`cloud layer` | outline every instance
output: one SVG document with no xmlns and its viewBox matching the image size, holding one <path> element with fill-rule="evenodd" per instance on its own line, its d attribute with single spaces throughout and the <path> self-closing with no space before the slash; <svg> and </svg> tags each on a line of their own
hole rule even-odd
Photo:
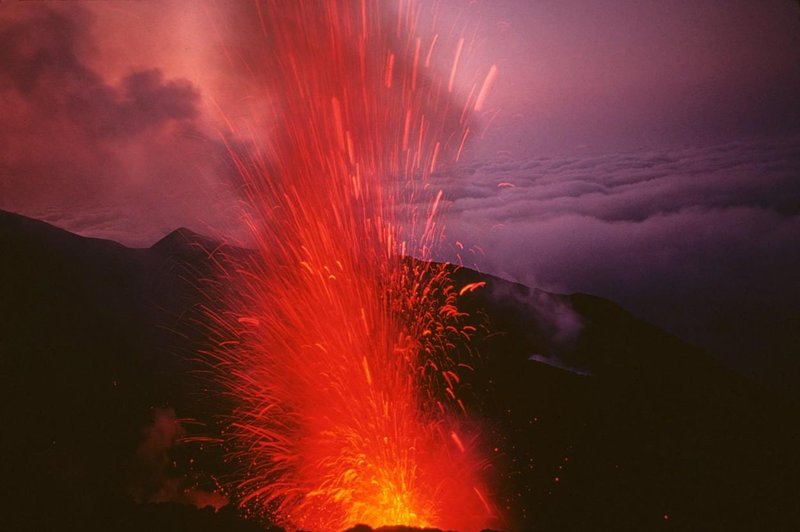
<svg viewBox="0 0 800 532">
<path fill-rule="evenodd" d="M 799 376 L 800 318 L 796 312 L 800 290 L 797 274 L 800 259 L 800 137 L 737 142 L 709 147 L 610 155 L 587 158 L 504 160 L 471 164 L 439 177 L 438 184 L 449 198 L 446 221 L 449 237 L 467 245 L 465 252 L 455 247 L 444 257 L 531 285 L 569 292 L 582 291 L 610 297 L 641 316 L 706 347 L 736 366 L 787 386 Z"/>
</svg>

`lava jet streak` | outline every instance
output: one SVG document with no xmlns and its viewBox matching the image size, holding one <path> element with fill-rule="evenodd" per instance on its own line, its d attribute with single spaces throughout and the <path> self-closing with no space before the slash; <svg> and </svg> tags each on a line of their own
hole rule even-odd
<svg viewBox="0 0 800 532">
<path fill-rule="evenodd" d="M 216 354 L 220 374 L 237 404 L 231 431 L 242 476 L 237 486 L 243 506 L 267 514 L 288 527 L 322 531 L 341 530 L 354 524 L 428 526 L 475 531 L 496 521 L 486 487 L 488 465 L 478 452 L 478 435 L 459 398 L 460 370 L 469 364 L 453 353 L 471 332 L 456 305 L 459 295 L 445 266 L 408 258 L 409 254 L 425 259 L 442 236 L 435 219 L 442 194 L 427 188 L 427 178 L 443 162 L 458 156 L 468 136 L 471 111 L 481 104 L 495 69 L 466 96 L 456 97 L 455 83 L 468 46 L 457 35 L 432 32 L 436 9 L 400 1 L 391 17 L 368 0 L 272 1 L 256 5 L 269 53 L 263 64 L 271 79 L 266 92 L 275 103 L 276 126 L 266 147 L 231 150 L 243 180 L 250 225 L 257 249 L 254 257 L 239 262 L 230 301 L 235 311 L 236 341 L 223 342 Z M 450 63 L 442 76 L 434 74 L 437 57 Z"/>
</svg>

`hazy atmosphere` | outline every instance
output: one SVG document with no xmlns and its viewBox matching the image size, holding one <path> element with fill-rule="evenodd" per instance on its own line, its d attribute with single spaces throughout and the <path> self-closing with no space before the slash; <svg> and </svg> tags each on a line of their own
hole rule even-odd
<svg viewBox="0 0 800 532">
<path fill-rule="evenodd" d="M 466 2 L 443 1 L 441 18 L 466 23 L 475 36 L 470 60 L 478 70 L 497 64 L 498 78 L 479 118 L 482 134 L 473 139 L 458 166 L 440 170 L 435 181 L 444 190 L 448 245 L 440 257 L 527 284 L 567 293 L 581 291 L 612 299 L 640 316 L 704 348 L 728 364 L 790 394 L 800 375 L 800 280 L 800 28 L 800 4 L 789 0 L 693 0 L 689 1 L 621 0 L 615 2 L 502 0 Z M 0 208 L 38 218 L 83 235 L 113 239 L 130 246 L 147 247 L 180 225 L 220 237 L 240 234 L 238 199 L 225 142 L 258 142 L 262 130 L 244 129 L 258 117 L 260 67 L 254 59 L 259 37 L 250 3 L 173 1 L 148 2 L 0 3 Z"/>
</svg>

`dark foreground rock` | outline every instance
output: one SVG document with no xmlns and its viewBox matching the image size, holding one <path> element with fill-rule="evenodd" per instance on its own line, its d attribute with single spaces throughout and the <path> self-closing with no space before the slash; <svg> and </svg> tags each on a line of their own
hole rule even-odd
<svg viewBox="0 0 800 532">
<path fill-rule="evenodd" d="M 761 530 L 800 530 L 800 412 L 797 405 L 722 367 L 707 354 L 638 319 L 611 302 L 585 294 L 553 295 L 461 268 L 454 275 L 459 286 L 481 281 L 487 285 L 464 295 L 460 304 L 474 316 L 481 332 L 472 346 L 481 353 L 474 370 L 463 375 L 462 396 L 480 421 L 498 482 L 493 492 L 510 530 L 538 531 Z M 193 354 L 208 346 L 198 305 L 205 302 L 202 284 L 213 274 L 208 241 L 186 230 L 177 231 L 149 249 L 130 249 L 113 242 L 80 237 L 34 220 L 0 211 L 0 476 L 0 530 L 263 530 L 268 524 L 241 519 L 231 504 L 220 509 L 200 508 L 208 500 L 221 507 L 230 470 L 222 445 L 214 439 L 222 429 L 219 417 L 231 407 L 199 373 Z M 161 447 L 148 447 L 153 435 L 163 435 Z"/>
</svg>

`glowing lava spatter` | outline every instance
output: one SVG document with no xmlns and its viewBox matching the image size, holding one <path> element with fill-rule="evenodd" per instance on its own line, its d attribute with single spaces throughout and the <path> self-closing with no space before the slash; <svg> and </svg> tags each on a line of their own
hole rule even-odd
<svg viewBox="0 0 800 532">
<path fill-rule="evenodd" d="M 266 148 L 232 152 L 242 177 L 257 254 L 239 263 L 230 303 L 237 309 L 236 340 L 222 343 L 216 353 L 220 375 L 237 403 L 231 431 L 244 472 L 237 489 L 245 506 L 266 512 L 289 527 L 323 531 L 340 530 L 356 524 L 430 526 L 473 531 L 489 525 L 495 517 L 486 489 L 486 463 L 480 456 L 456 390 L 463 361 L 454 360 L 454 346 L 470 334 L 456 306 L 458 295 L 445 266 L 403 258 L 410 253 L 424 259 L 441 236 L 435 217 L 442 194 L 426 190 L 427 179 L 440 163 L 459 154 L 469 133 L 470 113 L 486 94 L 478 82 L 469 97 L 456 104 L 454 81 L 465 52 L 465 40 L 454 37 L 452 50 L 444 49 L 446 38 L 418 31 L 434 13 L 402 0 L 391 19 L 372 0 L 282 1 L 259 2 L 257 11 L 270 52 L 268 93 L 276 98 L 276 127 Z M 453 61 L 445 76 L 435 76 L 431 58 L 439 54 Z"/>
</svg>

